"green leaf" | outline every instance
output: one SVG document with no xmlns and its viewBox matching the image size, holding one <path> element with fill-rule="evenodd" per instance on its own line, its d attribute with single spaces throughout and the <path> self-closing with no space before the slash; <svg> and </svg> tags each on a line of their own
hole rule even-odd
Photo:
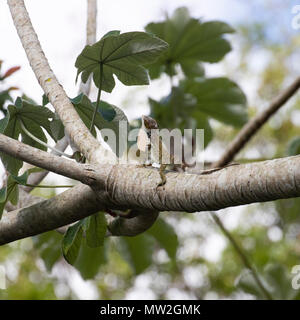
<svg viewBox="0 0 300 320">
<path fill-rule="evenodd" d="M 148 75 L 146 70 L 142 65 L 154 62 L 157 58 L 167 47 L 167 43 L 153 36 L 143 32 L 131 32 L 119 34 L 116 30 L 105 35 L 102 39 L 91 46 L 87 45 L 78 57 L 75 64 L 76 68 L 78 69 L 77 76 L 82 73 L 81 79 L 85 83 L 92 73 L 95 86 L 100 87 L 100 78 L 102 79 L 101 84 L 101 89 L 111 93 L 115 85 L 113 75 L 116 75 L 121 82 L 126 85 L 144 85 L 149 83 Z"/>
<path fill-rule="evenodd" d="M 18 140 L 20 135 L 22 136 L 22 142 L 45 151 L 47 149 L 28 136 L 22 129 L 21 124 L 24 124 L 25 128 L 32 134 L 44 142 L 48 141 L 42 129 L 43 128 L 52 136 L 49 118 L 53 118 L 54 114 L 46 108 L 32 104 L 22 100 L 21 98 L 17 98 L 15 105 L 9 105 L 6 116 L 0 123 L 0 129 L 2 133 L 14 139 Z M 12 174 L 17 176 L 19 170 L 22 166 L 23 162 L 22 161 L 3 153 L 0 153 L 1 158 L 6 170 Z"/>
<path fill-rule="evenodd" d="M 122 110 L 115 106 L 108 103 L 104 101 L 100 101 L 100 105 L 97 112 L 95 119 L 95 125 L 99 130 L 104 129 L 110 129 L 114 131 L 116 136 L 116 145 L 111 145 L 113 151 L 119 156 L 121 156 L 125 149 L 127 140 L 125 140 L 126 136 L 122 137 L 123 136 L 119 137 L 119 122 L 124 121 L 128 124 L 128 119 Z M 90 127 L 92 117 L 97 103 L 92 103 L 85 95 L 81 94 L 71 100 L 71 101 L 79 115 L 82 120 L 89 129 Z M 93 129 L 92 132 L 95 136 L 96 134 L 95 128 Z"/>
<path fill-rule="evenodd" d="M 299 154 L 300 152 L 300 137 L 297 137 L 293 139 L 289 144 L 287 152 L 288 156 L 294 156 Z"/>
<path fill-rule="evenodd" d="M 107 261 L 108 245 L 108 241 L 105 241 L 103 246 L 98 247 L 94 248 L 89 247 L 85 238 L 83 238 L 82 241 L 79 252 L 78 257 L 74 265 L 75 268 L 79 271 L 84 280 L 93 279 L 97 274 L 101 265 L 105 264 Z"/>
<path fill-rule="evenodd" d="M 4 187 L 0 189 L 0 220 L 1 220 L 3 212 L 4 209 L 7 202 L 7 187 Z"/>
<path fill-rule="evenodd" d="M 18 201 L 19 193 L 18 185 L 20 184 L 22 185 L 26 185 L 29 174 L 36 172 L 38 172 L 44 170 L 39 168 L 35 167 L 25 171 L 21 176 L 15 176 L 11 174 L 8 176 L 7 185 L 4 187 L 0 189 L 0 220 L 5 206 L 8 201 L 10 201 L 13 205 L 17 205 Z"/>
<path fill-rule="evenodd" d="M 75 224 L 69 227 L 63 238 L 62 243 L 62 249 L 63 255 L 65 259 L 69 264 L 73 265 L 75 262 L 78 256 L 82 240 L 83 230 L 83 219 Z"/>
<path fill-rule="evenodd" d="M 101 38 L 103 39 L 110 36 L 116 36 L 120 35 L 120 31 L 118 30 L 113 30 L 108 32 Z"/>
<path fill-rule="evenodd" d="M 101 114 L 105 120 L 110 122 L 111 121 L 115 118 L 116 114 L 116 112 L 112 105 L 104 101 L 100 101 L 100 105 L 99 110 Z M 96 107 L 96 102 L 93 103 L 94 107 Z"/>
<path fill-rule="evenodd" d="M 32 134 L 37 138 L 45 143 L 47 143 L 47 138 L 43 131 L 41 127 L 34 122 L 29 119 L 26 119 L 23 123 L 25 128 Z M 21 129 L 22 142 L 36 148 L 40 149 L 44 151 L 47 151 L 47 147 L 41 144 L 30 137 Z"/>
<path fill-rule="evenodd" d="M 39 235 L 34 237 L 33 238 L 34 247 L 38 250 L 40 255 L 44 262 L 48 272 L 51 272 L 52 268 L 57 261 L 58 261 L 61 256 L 61 247 L 62 235 L 55 231 L 51 231 Z"/>
<path fill-rule="evenodd" d="M 151 78 L 158 78 L 163 71 L 170 75 L 175 75 L 175 65 L 179 64 L 187 76 L 191 77 L 203 75 L 203 69 L 200 64 L 201 61 L 211 63 L 220 61 L 231 49 L 229 42 L 223 38 L 223 34 L 235 32 L 228 24 L 218 21 L 207 22 L 203 23 L 197 19 L 191 18 L 187 8 L 183 7 L 175 10 L 174 14 L 169 18 L 162 22 L 148 24 L 145 28 L 146 31 L 151 33 L 164 40 L 169 44 L 169 49 L 153 65 L 149 66 L 149 70 Z"/>
<path fill-rule="evenodd" d="M 205 75 L 205 71 L 203 66 L 201 63 L 194 61 L 190 61 L 186 60 L 188 61 L 183 61 L 181 64 L 182 71 L 183 71 L 186 77 L 194 78 L 195 77 L 202 77 Z"/>
<path fill-rule="evenodd" d="M 5 114 L 6 114 L 6 110 L 4 108 L 4 104 L 8 101 L 12 102 L 13 100 L 10 95 L 9 92 L 11 90 L 5 90 L 0 92 L 0 110 Z"/>
<path fill-rule="evenodd" d="M 29 173 L 27 170 L 26 172 L 25 172 L 20 176 L 15 176 L 11 175 L 12 179 L 18 184 L 25 185 L 27 182 L 28 177 Z"/>
<path fill-rule="evenodd" d="M 197 110 L 193 113 L 197 118 L 197 111 L 198 111 L 227 124 L 239 127 L 245 124 L 248 118 L 246 104 L 246 96 L 236 83 L 233 82 L 226 78 L 217 78 L 203 79 L 198 78 L 197 80 L 182 82 L 185 92 L 191 93 L 193 95 L 197 98 Z"/>
<path fill-rule="evenodd" d="M 166 222 L 161 218 L 159 218 L 147 232 L 148 233 L 153 236 L 166 251 L 171 259 L 175 261 L 176 259 L 176 254 L 179 244 L 178 238 L 172 226 Z"/>
<path fill-rule="evenodd" d="M 9 122 L 10 117 L 8 116 L 10 115 L 6 116 L 0 120 L 0 133 L 2 133 L 3 134 Z"/>
<path fill-rule="evenodd" d="M 44 94 L 43 93 L 42 100 L 42 106 L 46 106 L 49 102 L 49 98 Z"/>
<path fill-rule="evenodd" d="M 8 107 L 7 114 L 5 118 L 0 120 L 1 122 L 1 133 L 2 133 L 8 136 L 17 140 L 20 134 L 21 130 L 19 122 L 17 121 L 16 112 L 16 107 L 15 107 L 11 105 L 9 106 Z M 18 175 L 19 169 L 22 167 L 23 163 L 22 161 L 14 157 L 12 157 L 2 152 L 0 152 L 0 156 L 4 166 L 9 173 L 16 175 Z"/>
<path fill-rule="evenodd" d="M 0 189 L 0 203 L 2 203 L 6 200 L 7 194 L 7 189 L 8 188 L 4 187 Z"/>
<path fill-rule="evenodd" d="M 87 218 L 85 224 L 86 222 L 86 241 L 88 246 L 92 248 L 98 247 L 103 245 L 105 236 L 106 234 L 107 224 L 105 216 L 103 212 L 99 212 Z"/>
<path fill-rule="evenodd" d="M 179 87 L 173 87 L 171 92 L 168 96 L 163 98 L 160 101 L 156 101 L 150 98 L 149 101 L 151 109 L 151 116 L 158 121 L 160 128 L 180 128 L 183 134 L 185 129 L 204 129 L 204 144 L 206 147 L 212 139 L 212 130 L 208 121 L 208 117 L 205 113 L 200 114 L 196 114 L 197 108 L 197 102 L 196 98 L 189 94 L 184 93 L 183 89 Z"/>
<path fill-rule="evenodd" d="M 60 119 L 58 118 L 56 118 L 51 121 L 50 126 L 52 134 L 53 137 L 55 141 L 57 141 L 63 138 L 65 134 L 64 129 L 64 127 Z"/>
<path fill-rule="evenodd" d="M 146 270 L 150 266 L 152 262 L 152 258 L 154 247 L 153 237 L 146 234 L 142 234 L 135 237 L 121 237 L 121 244 L 122 248 L 121 253 L 124 257 L 130 264 L 134 270 L 135 274 L 139 274 Z"/>
<path fill-rule="evenodd" d="M 90 101 L 88 97 L 82 94 L 80 94 L 80 95 L 72 99 L 71 100 L 71 101 L 80 117 L 84 123 L 88 128 L 90 128 L 91 122 L 95 108 L 95 104 Z M 107 110 L 109 108 L 109 104 L 101 100 L 100 105 L 98 111 L 95 118 L 95 126 L 100 130 L 104 128 L 110 127 L 110 121 L 107 121 L 103 116 L 101 112 L 102 107 L 103 108 Z M 111 106 L 110 109 L 112 109 L 113 116 L 115 117 L 116 113 L 115 113 L 113 108 Z M 96 133 L 96 132 L 93 128 L 93 132 L 92 132 L 95 137 Z M 110 113 L 110 117 L 111 119 L 111 115 Z"/>
<path fill-rule="evenodd" d="M 0 195 L 1 193 L 0 208 L 0 220 L 1 218 L 6 204 L 9 200 L 13 205 L 16 205 L 18 202 L 19 191 L 18 190 L 18 184 L 14 177 L 10 175 L 9 174 L 7 181 L 7 185 L 1 189 Z"/>
</svg>

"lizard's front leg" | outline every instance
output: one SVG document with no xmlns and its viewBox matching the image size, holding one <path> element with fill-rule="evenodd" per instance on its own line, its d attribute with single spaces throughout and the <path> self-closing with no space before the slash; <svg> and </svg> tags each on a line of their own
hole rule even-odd
<svg viewBox="0 0 300 320">
<path fill-rule="evenodd" d="M 157 188 L 166 184 L 166 178 L 165 174 L 166 164 L 161 164 L 160 167 L 159 172 L 161 180 L 159 184 L 158 183 Z"/>
</svg>

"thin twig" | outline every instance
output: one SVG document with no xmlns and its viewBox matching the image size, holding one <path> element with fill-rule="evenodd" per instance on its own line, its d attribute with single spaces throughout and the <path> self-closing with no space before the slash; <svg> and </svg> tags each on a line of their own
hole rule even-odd
<svg viewBox="0 0 300 320">
<path fill-rule="evenodd" d="M 48 175 L 49 171 L 45 170 L 40 172 L 35 172 L 29 175 L 28 179 L 28 183 L 34 185 L 39 185 L 46 176 Z M 68 141 L 66 137 L 66 136 L 57 142 L 54 148 L 56 149 L 54 150 L 59 150 L 63 152 L 67 147 L 68 145 Z M 22 187 L 24 191 L 29 192 L 33 190 L 33 187 L 26 187 L 24 186 Z M 51 151 L 51 155 L 52 154 L 59 156 L 56 151 Z"/>
<path fill-rule="evenodd" d="M 247 268 L 251 271 L 255 281 L 265 296 L 268 300 L 274 300 L 269 292 L 264 286 L 259 277 L 255 269 L 252 265 L 250 261 L 237 241 L 225 227 L 219 218 L 214 212 L 210 212 L 211 217 L 212 217 L 215 222 L 220 228 L 224 234 L 228 239 L 240 257 L 246 268 Z"/>
<path fill-rule="evenodd" d="M 234 158 L 237 154 L 245 145 L 267 121 L 268 119 L 296 93 L 300 86 L 300 77 L 298 77 L 291 85 L 276 98 L 273 101 L 267 109 L 253 118 L 248 122 L 245 125 L 240 131 L 233 141 L 229 145 L 220 159 L 212 164 L 209 168 L 214 168 L 223 167 L 230 163 Z M 232 244 L 236 251 L 238 253 L 246 267 L 251 270 L 254 278 L 256 282 L 263 292 L 268 299 L 273 299 L 269 292 L 265 289 L 258 276 L 255 270 L 252 266 L 249 260 L 245 254 L 242 249 L 235 240 L 231 234 L 225 227 L 215 213 L 211 212 L 211 215 L 216 223 L 220 228 L 224 234 Z"/>
<path fill-rule="evenodd" d="M 86 36 L 86 45 L 91 45 L 95 43 L 96 42 L 97 22 L 97 0 L 87 0 L 87 15 Z M 79 93 L 83 93 L 87 96 L 89 95 L 91 87 L 91 81 L 92 77 L 90 76 L 87 81 L 88 82 L 84 83 L 81 81 L 79 89 Z"/>
<path fill-rule="evenodd" d="M 71 188 L 75 186 L 73 185 L 37 185 L 27 184 L 28 183 L 24 184 L 25 186 L 35 188 Z"/>
<path fill-rule="evenodd" d="M 226 165 L 232 161 L 237 154 L 244 146 L 256 133 L 267 121 L 271 116 L 293 96 L 297 91 L 300 87 L 300 77 L 298 77 L 293 83 L 276 98 L 273 101 L 267 109 L 250 120 L 245 125 L 240 131 L 233 141 L 229 145 L 226 149 L 224 153 L 219 160 L 213 163 L 212 167 L 222 167 Z"/>
<path fill-rule="evenodd" d="M 21 127 L 25 134 L 33 140 L 37 142 L 45 147 L 50 149 L 52 150 L 54 154 L 59 154 L 60 156 L 64 156 L 68 158 L 72 159 L 72 156 L 65 153 L 57 149 L 56 148 L 49 145 L 32 134 L 30 133 L 32 132 L 28 131 L 24 124 L 24 123 L 21 119 L 20 123 Z"/>
</svg>

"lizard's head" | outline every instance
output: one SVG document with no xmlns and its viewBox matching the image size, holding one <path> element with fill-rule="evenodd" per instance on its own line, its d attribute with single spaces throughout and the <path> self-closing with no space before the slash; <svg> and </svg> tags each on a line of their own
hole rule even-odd
<svg viewBox="0 0 300 320">
<path fill-rule="evenodd" d="M 148 116 L 143 115 L 142 118 L 143 123 L 146 129 L 158 129 L 158 125 L 156 121 L 152 118 Z"/>
</svg>

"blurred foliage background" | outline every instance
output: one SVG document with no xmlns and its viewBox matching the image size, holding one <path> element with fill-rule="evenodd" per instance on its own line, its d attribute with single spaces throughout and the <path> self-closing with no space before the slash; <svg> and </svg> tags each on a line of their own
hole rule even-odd
<svg viewBox="0 0 300 320">
<path fill-rule="evenodd" d="M 133 238 L 115 238 L 107 240 L 102 248 L 88 248 L 84 242 L 74 268 L 62 259 L 61 248 L 62 235 L 54 231 L 35 237 L 14 242 L 0 248 L 0 265 L 5 266 L 7 273 L 7 290 L 0 290 L 0 299 L 215 299 L 264 299 L 265 297 L 228 239 L 221 231 L 208 213 L 161 213 L 160 218 L 154 226 L 144 234 Z M 234 81 L 247 93 L 248 103 L 247 113 L 250 118 L 265 108 L 271 100 L 300 73 L 299 57 L 300 32 L 295 32 L 291 27 L 291 21 L 280 20 L 282 10 L 291 11 L 286 1 L 263 1 L 244 3 L 245 10 L 249 12 L 249 20 L 233 25 L 235 33 L 226 36 L 234 49 L 222 60 L 214 65 L 205 62 L 197 71 L 197 77 L 205 69 L 207 75 L 221 75 Z M 221 210 L 217 212 L 224 225 L 232 234 L 254 266 L 265 287 L 275 299 L 300 299 L 300 290 L 294 290 L 291 285 L 293 266 L 299 264 L 300 252 L 300 231 L 299 199 L 287 199 L 268 203 L 256 204 Z M 296 154 L 300 153 L 300 102 L 298 94 L 286 104 L 263 128 L 237 157 L 240 162 L 257 161 Z M 208 130 L 206 156 L 208 161 L 216 161 L 246 119 L 244 114 L 235 124 L 230 120 L 219 122 L 217 117 L 206 116 L 203 126 Z M 171 77 L 162 77 L 152 83 L 172 81 L 171 95 L 160 100 L 150 99 L 147 108 L 162 126 L 171 127 L 178 125 L 184 127 L 187 123 L 171 123 L 172 119 L 168 116 L 172 107 L 172 94 L 177 94 L 184 85 L 184 75 L 171 69 L 166 71 Z M 127 112 L 141 93 L 139 89 L 131 90 L 121 107 Z M 9 92 L 4 79 L 1 83 L 0 108 L 8 98 Z M 33 194 L 45 197 L 52 197 L 55 191 L 36 189 Z M 197 113 L 185 108 L 182 119 L 197 119 Z M 157 68 L 151 73 L 154 79 Z M 178 101 L 178 95 L 173 101 Z"/>
</svg>

